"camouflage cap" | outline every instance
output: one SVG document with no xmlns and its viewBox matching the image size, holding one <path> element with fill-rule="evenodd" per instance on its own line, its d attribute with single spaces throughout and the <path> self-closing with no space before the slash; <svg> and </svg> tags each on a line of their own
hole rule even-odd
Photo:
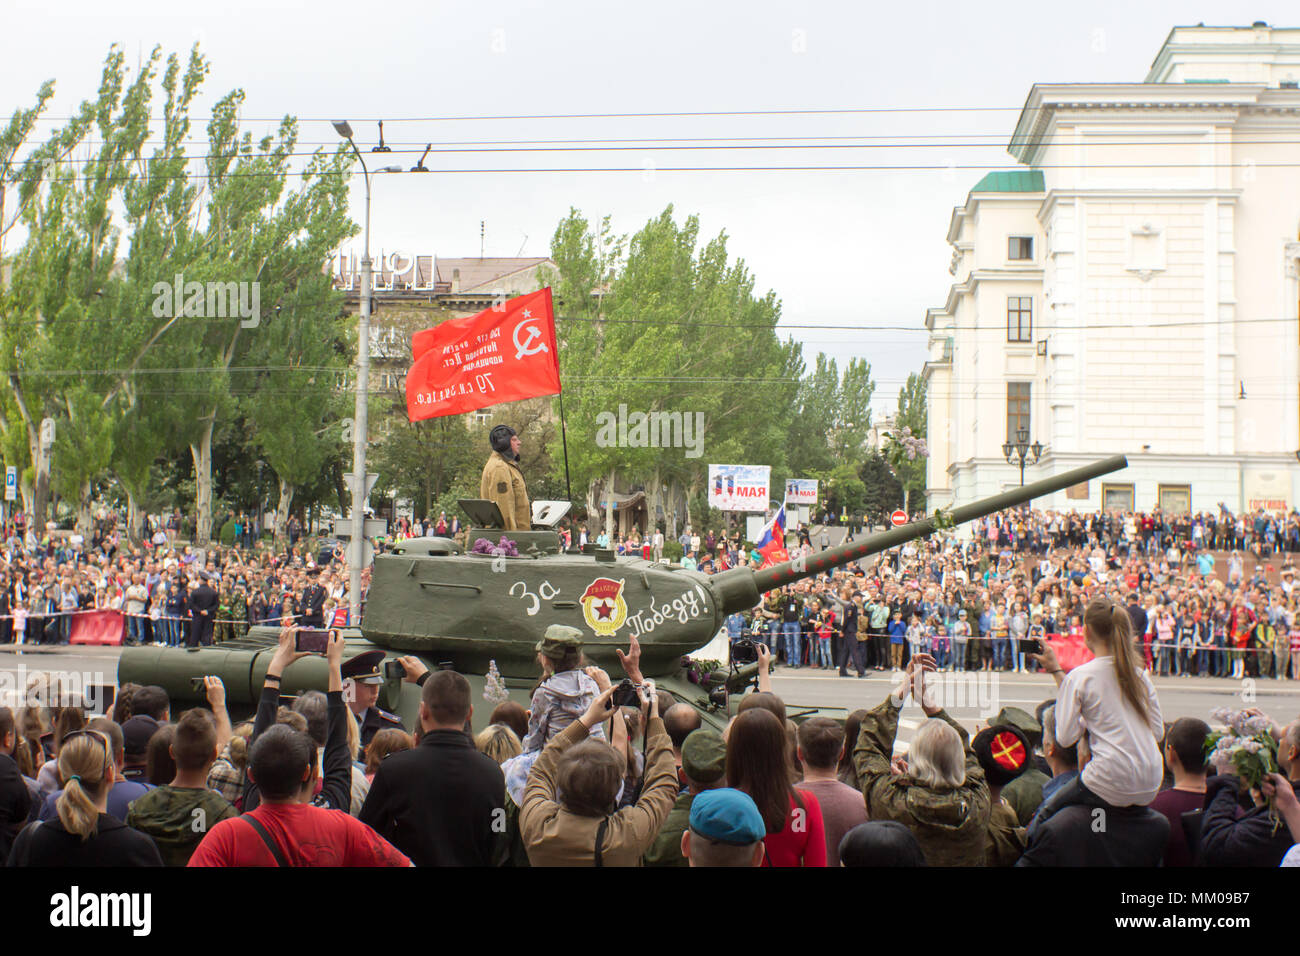
<svg viewBox="0 0 1300 956">
<path fill-rule="evenodd" d="M 1039 722 L 1033 715 L 1018 707 L 1007 706 L 1002 708 L 991 723 L 995 725 L 1006 725 L 1015 727 L 1030 737 L 1042 737 L 1042 728 Z"/>
<path fill-rule="evenodd" d="M 682 745 L 682 770 L 689 779 L 700 784 L 709 784 L 721 779 L 725 772 L 726 758 L 726 745 L 719 733 L 709 728 L 701 728 L 689 733 Z"/>
<path fill-rule="evenodd" d="M 545 630 L 543 639 L 534 646 L 536 651 L 553 660 L 561 660 L 570 652 L 580 650 L 583 645 L 582 632 L 571 626 L 552 624 Z"/>
</svg>

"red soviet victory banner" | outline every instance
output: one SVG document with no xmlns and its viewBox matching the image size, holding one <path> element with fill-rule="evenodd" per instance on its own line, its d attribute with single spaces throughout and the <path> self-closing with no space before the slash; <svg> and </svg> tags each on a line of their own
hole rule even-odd
<svg viewBox="0 0 1300 956">
<path fill-rule="evenodd" d="M 412 421 L 464 413 L 492 405 L 561 392 L 551 292 L 550 287 L 513 299 L 468 318 L 451 320 L 413 336 L 414 362 L 408 374 L 406 386 L 408 417 Z"/>
</svg>

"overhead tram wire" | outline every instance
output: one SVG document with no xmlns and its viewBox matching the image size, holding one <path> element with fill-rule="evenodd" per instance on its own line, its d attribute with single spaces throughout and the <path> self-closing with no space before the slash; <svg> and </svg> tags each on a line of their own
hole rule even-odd
<svg viewBox="0 0 1300 956">
<path fill-rule="evenodd" d="M 389 152 L 395 155 L 426 155 L 426 146 L 431 147 L 427 155 L 530 153 L 550 153 L 775 150 L 930 149 L 1006 149 L 1007 137 L 982 137 L 986 142 L 846 142 L 841 140 L 888 139 L 893 137 L 837 136 L 811 137 L 719 137 L 700 140 L 689 138 L 657 138 L 616 140 L 580 139 L 565 141 L 469 141 L 449 143 L 391 145 Z M 1112 142 L 1089 142 L 1089 148 L 1167 147 L 1186 148 L 1188 142 L 1176 140 L 1138 140 L 1125 139 Z M 201 162 L 211 158 L 207 152 L 166 157 L 142 156 L 136 161 L 144 163 L 184 161 Z M 1255 140 L 1234 140 L 1232 146 L 1300 146 L 1300 139 L 1278 138 Z M 103 162 L 97 156 L 76 157 L 68 156 L 53 165 L 85 166 Z M 296 151 L 283 154 L 285 158 L 311 158 L 319 154 L 317 150 Z M 768 142 L 774 139 L 824 140 L 820 142 Z M 934 139 L 932 134 L 917 134 L 914 138 Z M 9 165 L 21 167 L 26 160 L 16 160 Z M 299 142 L 303 145 L 329 146 L 328 143 L 311 144 Z M 270 154 L 249 154 L 256 159 Z M 1031 168 L 1056 168 L 1049 165 Z"/>
<path fill-rule="evenodd" d="M 899 107 L 813 108 L 747 110 L 632 112 L 556 114 L 513 115 L 400 117 L 387 116 L 359 117 L 354 122 L 365 123 L 383 121 L 388 123 L 517 121 L 587 119 L 742 117 L 747 116 L 762 117 L 808 115 L 864 115 L 918 113 L 1022 112 L 1055 108 L 1051 107 L 1027 107 L 1023 105 L 1000 107 L 986 106 Z M 274 117 L 237 117 L 240 123 L 265 122 L 279 124 L 286 118 L 282 115 Z M 299 123 L 311 122 L 332 123 L 335 118 L 295 116 L 294 120 Z M 70 122 L 76 117 L 40 117 L 47 122 Z M 213 116 L 189 116 L 190 123 L 209 121 Z M 150 116 L 150 122 L 162 122 L 166 118 Z"/>
<path fill-rule="evenodd" d="M 1022 172 L 1050 169 L 1086 170 L 1090 171 L 1128 169 L 1157 170 L 1188 169 L 1300 169 L 1300 161 L 1259 163 L 1249 160 L 1238 162 L 1214 163 L 1083 163 L 1044 164 L 1032 167 L 966 163 L 960 164 L 755 165 L 655 166 L 649 167 L 655 174 L 682 172 L 706 173 L 745 172 L 768 173 L 795 172 L 930 172 L 963 171 Z M 631 166 L 459 168 L 429 169 L 429 172 L 447 175 L 518 174 L 548 175 L 565 173 L 608 174 L 646 173 L 647 166 Z M 174 174 L 152 174 L 150 178 L 160 180 L 231 180 L 276 177 L 320 178 L 333 174 L 316 170 L 285 170 L 263 172 L 243 172 L 231 171 L 220 174 L 189 172 Z M 99 176 L 70 176 L 76 182 L 98 181 Z M 350 170 L 343 175 L 360 176 L 362 171 Z M 387 175 L 404 175 L 400 171 Z"/>
<path fill-rule="evenodd" d="M 919 324 L 835 325 L 812 323 L 785 323 L 700 322 L 689 320 L 581 317 L 555 315 L 557 322 L 602 323 L 617 325 L 681 326 L 693 328 L 718 328 L 782 332 L 788 330 L 867 333 L 906 333 L 937 336 L 953 331 L 993 332 L 1002 329 L 1000 322 L 981 325 L 946 325 L 932 331 Z M 1063 334 L 1102 330 L 1158 331 L 1163 329 L 1250 326 L 1277 323 L 1297 323 L 1297 316 L 1262 316 L 1231 319 L 1194 319 L 1154 322 L 1082 322 L 1076 325 L 1065 325 L 1039 330 L 1044 334 Z M 116 323 L 142 320 L 111 316 L 90 316 L 79 319 L 11 318 L 0 319 L 0 329 L 46 324 L 56 328 L 62 323 L 93 324 L 104 322 Z M 266 367 L 266 370 L 287 371 L 302 368 L 297 366 Z M 376 294 L 375 299 L 383 304 L 382 294 Z"/>
</svg>

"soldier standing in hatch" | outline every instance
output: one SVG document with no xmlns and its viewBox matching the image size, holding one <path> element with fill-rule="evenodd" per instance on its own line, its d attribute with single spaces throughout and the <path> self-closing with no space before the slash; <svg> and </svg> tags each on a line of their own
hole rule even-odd
<svg viewBox="0 0 1300 956">
<path fill-rule="evenodd" d="M 507 425 L 498 425 L 491 430 L 489 438 L 493 451 L 483 470 L 479 497 L 496 503 L 504 519 L 503 530 L 511 531 L 531 529 L 531 510 L 524 480 L 519 465 L 519 450 L 521 443 L 515 431 Z"/>
</svg>

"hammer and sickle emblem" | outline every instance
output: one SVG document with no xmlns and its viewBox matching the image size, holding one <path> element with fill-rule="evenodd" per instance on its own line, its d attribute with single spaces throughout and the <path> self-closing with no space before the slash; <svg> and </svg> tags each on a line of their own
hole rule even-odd
<svg viewBox="0 0 1300 956">
<path fill-rule="evenodd" d="M 549 351 L 544 341 L 534 347 L 533 342 L 538 339 L 542 338 L 542 331 L 533 323 L 534 319 L 528 318 L 518 324 L 513 332 L 513 340 L 516 350 L 516 360 L 541 352 Z M 527 335 L 524 341 L 520 341 L 521 333 L 526 329 Z"/>
</svg>

